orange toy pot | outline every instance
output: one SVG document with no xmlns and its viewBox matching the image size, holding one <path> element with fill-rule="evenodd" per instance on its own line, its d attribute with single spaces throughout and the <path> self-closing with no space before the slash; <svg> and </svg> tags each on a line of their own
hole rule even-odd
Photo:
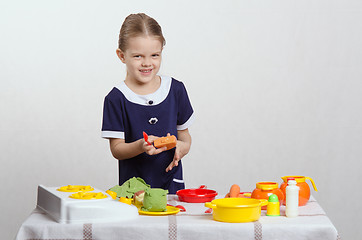
<svg viewBox="0 0 362 240">
<path fill-rule="evenodd" d="M 283 202 L 284 200 L 284 194 L 278 186 L 278 183 L 276 182 L 258 182 L 257 184 L 256 182 L 256 187 L 251 194 L 251 198 L 260 199 L 264 199 L 268 200 L 270 195 L 272 194 L 276 194 L 278 196 L 279 202 Z M 265 206 L 261 208 L 264 210 L 266 210 L 266 206 Z"/>
<path fill-rule="evenodd" d="M 283 179 L 283 181 L 280 187 L 280 188 L 285 196 L 285 190 L 287 186 L 288 177 L 289 178 L 294 178 L 297 183 L 297 185 L 300 189 L 299 190 L 299 206 L 303 206 L 306 205 L 309 200 L 310 196 L 310 188 L 308 184 L 306 183 L 306 179 L 310 180 L 312 184 L 315 191 L 317 191 L 317 189 L 312 178 L 303 176 L 285 176 L 281 178 Z M 284 199 L 282 203 L 285 205 L 285 202 Z"/>
</svg>

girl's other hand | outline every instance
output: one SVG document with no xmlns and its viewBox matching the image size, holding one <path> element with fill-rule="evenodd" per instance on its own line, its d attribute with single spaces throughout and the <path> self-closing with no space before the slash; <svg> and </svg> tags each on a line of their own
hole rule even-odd
<svg viewBox="0 0 362 240">
<path fill-rule="evenodd" d="M 188 153 L 186 152 L 185 154 L 185 143 L 181 141 L 177 141 L 175 152 L 173 160 L 166 169 L 166 172 L 171 171 L 173 167 L 178 166 L 178 162 Z"/>
<path fill-rule="evenodd" d="M 170 171 L 170 169 L 171 171 L 173 167 L 178 166 L 178 163 L 181 159 L 180 155 L 177 151 L 177 146 L 176 149 L 175 154 L 173 160 L 166 169 L 166 172 Z"/>
<path fill-rule="evenodd" d="M 191 137 L 187 129 L 183 130 L 179 130 L 178 133 L 178 140 L 177 140 L 175 152 L 173 160 L 166 169 L 166 172 L 171 171 L 173 167 L 178 166 L 178 162 L 188 153 L 191 145 Z M 170 134 L 167 134 L 167 136 L 170 136 Z"/>
</svg>

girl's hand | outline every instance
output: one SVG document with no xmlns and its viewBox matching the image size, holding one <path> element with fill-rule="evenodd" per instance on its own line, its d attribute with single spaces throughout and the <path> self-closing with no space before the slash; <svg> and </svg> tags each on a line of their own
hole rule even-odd
<svg viewBox="0 0 362 240">
<path fill-rule="evenodd" d="M 178 162 L 189 152 L 191 145 L 191 137 L 189 133 L 188 129 L 184 129 L 186 130 L 178 130 L 178 139 L 176 144 L 176 148 L 173 160 L 166 169 L 166 172 L 171 171 L 173 167 L 178 166 Z"/>
<path fill-rule="evenodd" d="M 158 138 L 158 137 L 151 135 L 150 135 L 148 139 L 148 142 L 152 143 L 151 144 L 150 146 L 143 138 L 143 143 L 142 147 L 143 151 L 149 155 L 155 155 L 160 153 L 168 149 L 165 147 L 156 149 L 152 144 L 154 141 L 154 140 Z"/>
<path fill-rule="evenodd" d="M 178 166 L 178 162 L 188 153 L 189 149 L 189 144 L 186 143 L 178 140 L 176 144 L 176 147 L 174 156 L 173 160 L 166 169 L 166 172 L 171 171 L 173 167 Z"/>
<path fill-rule="evenodd" d="M 172 170 L 173 167 L 178 166 L 178 163 L 181 159 L 180 155 L 177 151 L 177 145 L 176 148 L 175 154 L 173 160 L 166 169 L 166 173 L 167 172 L 171 170 Z"/>
</svg>

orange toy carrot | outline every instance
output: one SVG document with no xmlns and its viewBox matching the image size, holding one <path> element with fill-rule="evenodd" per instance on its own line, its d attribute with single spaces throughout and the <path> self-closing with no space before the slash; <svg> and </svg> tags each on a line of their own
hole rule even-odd
<svg viewBox="0 0 362 240">
<path fill-rule="evenodd" d="M 233 184 L 230 189 L 230 192 L 229 193 L 231 198 L 235 198 L 239 196 L 240 191 L 240 187 L 236 184 Z"/>
</svg>

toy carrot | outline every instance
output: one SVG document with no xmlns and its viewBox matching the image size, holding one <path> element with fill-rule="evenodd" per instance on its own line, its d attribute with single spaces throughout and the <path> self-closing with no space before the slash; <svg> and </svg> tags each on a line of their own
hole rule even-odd
<svg viewBox="0 0 362 240">
<path fill-rule="evenodd" d="M 233 184 L 230 189 L 230 192 L 229 193 L 231 198 L 235 198 L 239 196 L 240 191 L 240 187 L 236 184 Z"/>
</svg>

